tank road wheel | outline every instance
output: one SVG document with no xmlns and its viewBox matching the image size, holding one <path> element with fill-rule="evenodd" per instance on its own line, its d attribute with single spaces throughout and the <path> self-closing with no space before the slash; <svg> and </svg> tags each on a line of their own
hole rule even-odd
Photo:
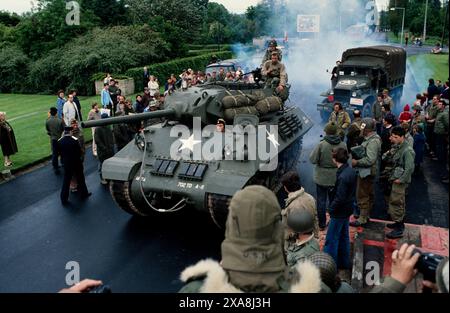
<svg viewBox="0 0 450 313">
<path fill-rule="evenodd" d="M 210 213 L 212 219 L 215 224 L 221 229 L 225 229 L 226 222 L 228 213 L 228 208 L 232 197 L 230 196 L 215 194 L 207 194 L 207 207 Z"/>
<path fill-rule="evenodd" d="M 121 209 L 132 215 L 141 216 L 148 216 L 149 214 L 138 209 L 134 204 L 131 198 L 130 191 L 131 183 L 127 181 L 116 181 L 112 180 L 109 185 L 111 194 L 114 201 Z"/>
</svg>

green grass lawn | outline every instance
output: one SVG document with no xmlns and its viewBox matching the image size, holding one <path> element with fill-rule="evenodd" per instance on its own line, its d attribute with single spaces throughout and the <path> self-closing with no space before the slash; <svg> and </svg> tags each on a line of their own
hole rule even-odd
<svg viewBox="0 0 450 313">
<path fill-rule="evenodd" d="M 437 42 L 441 42 L 442 37 L 434 36 L 427 36 L 427 37 L 426 41 L 422 44 L 427 45 L 434 46 Z M 388 40 L 391 43 L 395 43 L 400 44 L 401 36 L 401 32 L 399 32 L 397 37 L 393 32 L 387 32 Z M 444 46 L 448 46 L 448 36 L 444 37 Z M 412 44 L 411 40 L 412 38 L 410 33 L 408 45 Z M 403 43 L 405 43 L 405 38 L 403 38 Z"/>
<path fill-rule="evenodd" d="M 7 118 L 13 129 L 15 134 L 19 152 L 11 157 L 14 164 L 12 169 L 18 169 L 47 157 L 51 155 L 50 141 L 45 129 L 45 124 L 47 117 L 47 113 L 51 106 L 56 106 L 56 96 L 7 94 L 0 94 L 0 111 L 6 112 Z M 92 102 L 100 102 L 100 96 L 92 97 L 80 97 L 82 108 L 83 119 L 86 119 Z M 84 131 L 86 141 L 92 138 L 90 128 Z M 0 170 L 4 169 L 2 157 L 0 165 Z"/>
<path fill-rule="evenodd" d="M 421 79 L 417 81 L 422 82 L 427 85 L 429 78 L 433 78 L 436 80 L 440 80 L 444 82 L 448 79 L 449 75 L 449 55 L 447 54 L 436 55 L 430 54 L 423 54 L 419 55 L 415 55 L 408 58 L 413 69 L 415 74 Z"/>
</svg>

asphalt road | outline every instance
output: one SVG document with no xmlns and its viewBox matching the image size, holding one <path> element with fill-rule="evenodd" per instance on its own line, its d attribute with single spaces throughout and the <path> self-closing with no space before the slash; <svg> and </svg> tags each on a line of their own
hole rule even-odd
<svg viewBox="0 0 450 313">
<path fill-rule="evenodd" d="M 107 189 L 99 183 L 96 162 L 89 149 L 85 163 L 85 172 L 88 188 L 94 194 L 86 201 L 80 201 L 71 194 L 71 206 L 63 207 L 59 201 L 59 190 L 62 183 L 62 176 L 55 176 L 49 164 L 6 183 L 0 185 L 0 292 L 54 292 L 64 287 L 67 273 L 66 264 L 71 261 L 79 262 L 81 278 L 89 277 L 103 280 L 112 287 L 113 292 L 176 292 L 182 286 L 178 280 L 179 274 L 185 267 L 207 257 L 220 259 L 220 244 L 223 238 L 222 232 L 215 227 L 208 216 L 194 211 L 182 211 L 178 215 L 162 216 L 157 219 L 145 219 L 135 218 L 120 210 L 112 200 Z M 437 165 L 428 159 L 425 165 L 425 176 L 415 177 L 409 191 L 407 202 L 407 222 L 431 225 L 448 228 L 448 186 L 439 183 Z M 315 187 L 312 181 L 312 168 L 308 159 L 309 154 L 320 139 L 323 125 L 315 106 L 320 99 L 318 90 L 328 88 L 319 82 L 313 86 L 295 85 L 291 97 L 291 104 L 299 105 L 316 123 L 304 138 L 302 154 L 298 168 L 306 190 L 315 196 Z M 379 218 L 387 218 L 382 201 L 377 201 L 373 216 Z M 309 90 L 300 94 L 299 90 Z"/>
</svg>

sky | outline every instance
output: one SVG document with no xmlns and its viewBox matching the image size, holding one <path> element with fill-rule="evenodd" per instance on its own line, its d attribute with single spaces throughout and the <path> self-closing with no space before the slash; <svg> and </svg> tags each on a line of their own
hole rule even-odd
<svg viewBox="0 0 450 313">
<path fill-rule="evenodd" d="M 215 2 L 223 4 L 230 12 L 240 14 L 245 12 L 247 8 L 252 5 L 256 5 L 260 0 L 210 0 L 211 2 Z M 0 10 L 15 12 L 19 14 L 30 10 L 32 6 L 32 0 L 0 0 Z M 379 10 L 381 7 L 379 6 L 386 6 L 388 1 L 389 0 L 376 0 Z"/>
</svg>

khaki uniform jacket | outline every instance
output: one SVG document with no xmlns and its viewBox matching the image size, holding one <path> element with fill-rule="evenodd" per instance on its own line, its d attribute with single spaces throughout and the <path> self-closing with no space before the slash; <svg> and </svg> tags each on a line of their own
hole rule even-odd
<svg viewBox="0 0 450 313">
<path fill-rule="evenodd" d="M 399 179 L 402 184 L 409 184 L 411 181 L 411 176 L 414 170 L 415 165 L 414 161 L 415 157 L 415 152 L 406 140 L 398 147 L 393 157 L 393 161 L 394 165 L 390 178 L 391 182 L 396 179 Z"/>
<path fill-rule="evenodd" d="M 287 75 L 286 71 L 285 66 L 284 64 L 278 61 L 276 64 L 273 64 L 271 60 L 264 62 L 264 64 L 261 72 L 263 76 L 270 78 L 279 77 L 280 81 L 280 85 L 285 87 L 287 83 Z"/>
<path fill-rule="evenodd" d="M 341 111 L 336 114 L 337 113 L 333 111 L 330 116 L 329 121 L 330 122 L 335 122 L 338 127 L 340 131 L 340 134 L 341 136 L 350 125 L 351 121 L 349 114 L 345 111 Z"/>
<path fill-rule="evenodd" d="M 361 145 L 365 148 L 366 156 L 361 159 L 357 161 L 356 169 L 361 168 L 371 168 L 370 174 L 375 177 L 376 173 L 377 167 L 377 162 L 380 158 L 381 154 L 381 139 L 374 131 L 370 136 L 366 137 Z"/>
<path fill-rule="evenodd" d="M 269 49 L 266 49 L 266 51 L 262 61 L 262 63 L 263 65 L 266 61 L 271 60 L 271 56 L 273 51 L 270 51 Z M 274 52 L 277 52 L 279 56 L 279 61 L 282 61 L 282 51 L 279 49 L 277 47 L 275 51 L 274 49 Z"/>
<path fill-rule="evenodd" d="M 390 96 L 388 96 L 383 100 L 384 104 L 389 104 L 390 110 L 391 111 L 395 110 L 394 109 L 394 106 L 395 104 L 393 100 Z"/>
<path fill-rule="evenodd" d="M 319 238 L 319 228 L 317 214 L 316 202 L 315 198 L 304 190 L 304 187 L 299 190 L 294 192 L 289 193 L 286 200 L 286 204 L 285 209 L 281 211 L 283 223 L 287 228 L 287 216 L 293 211 L 300 208 L 306 208 L 314 217 L 315 222 L 313 231 L 316 238 Z"/>
<path fill-rule="evenodd" d="M 315 165 L 313 178 L 314 182 L 318 185 L 332 187 L 335 185 L 336 179 L 337 168 L 332 159 L 332 150 L 335 148 L 342 148 L 346 149 L 346 144 L 342 142 L 338 136 L 326 136 L 325 139 L 320 142 L 310 154 L 310 162 Z"/>
</svg>

